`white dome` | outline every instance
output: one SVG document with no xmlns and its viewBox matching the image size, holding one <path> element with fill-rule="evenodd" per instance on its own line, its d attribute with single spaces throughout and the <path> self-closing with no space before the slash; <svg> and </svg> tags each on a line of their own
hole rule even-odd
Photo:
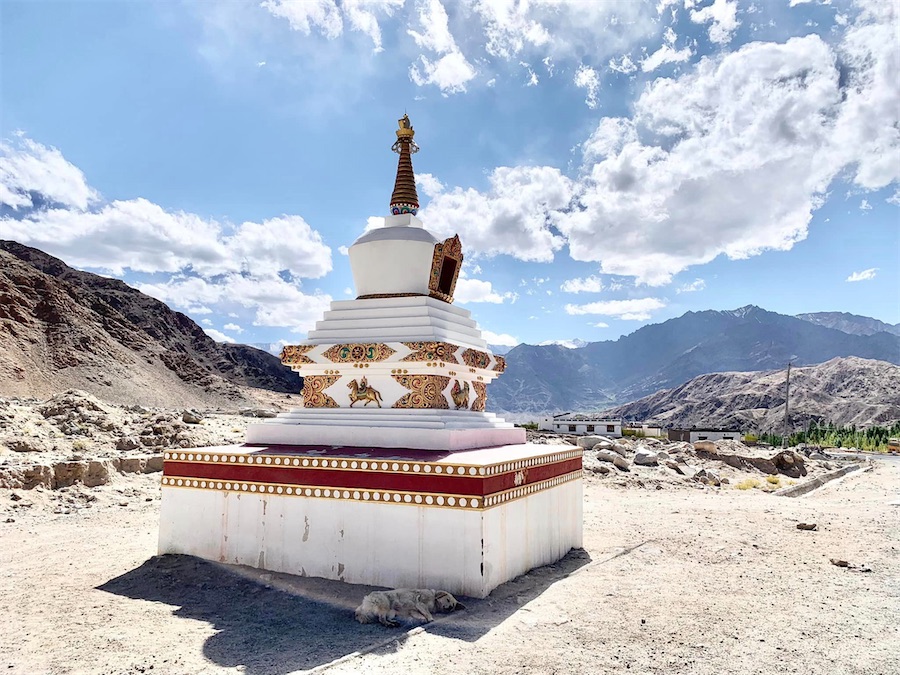
<svg viewBox="0 0 900 675">
<path fill-rule="evenodd" d="M 437 239 L 425 229 L 418 217 L 408 214 L 385 217 L 385 225 L 363 234 L 349 249 L 349 257 L 358 297 L 370 296 L 408 294 L 429 295 L 429 284 Z"/>
</svg>

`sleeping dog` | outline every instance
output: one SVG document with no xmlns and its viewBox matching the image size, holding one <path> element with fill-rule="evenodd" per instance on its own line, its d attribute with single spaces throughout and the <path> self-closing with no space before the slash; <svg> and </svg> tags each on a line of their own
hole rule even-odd
<svg viewBox="0 0 900 675">
<path fill-rule="evenodd" d="M 362 623 L 369 623 L 376 619 L 383 625 L 393 627 L 399 625 L 395 618 L 404 617 L 422 620 L 427 623 L 433 621 L 433 612 L 448 612 L 466 608 L 448 592 L 425 589 L 397 589 L 389 591 L 375 591 L 365 596 L 361 604 L 355 611 L 356 620 Z"/>
</svg>

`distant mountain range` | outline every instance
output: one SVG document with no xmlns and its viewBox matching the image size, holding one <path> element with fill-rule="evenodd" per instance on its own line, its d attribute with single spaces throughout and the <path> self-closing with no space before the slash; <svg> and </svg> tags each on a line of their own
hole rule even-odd
<svg viewBox="0 0 900 675">
<path fill-rule="evenodd" d="M 567 411 L 594 411 L 632 401 L 660 390 L 676 387 L 699 375 L 717 372 L 774 370 L 784 368 L 789 360 L 799 366 L 821 363 L 837 357 L 853 356 L 899 364 L 900 360 L 900 336 L 884 331 L 865 334 L 852 333 L 820 324 L 828 319 L 817 313 L 818 321 L 777 314 L 751 305 L 734 310 L 690 312 L 659 324 L 647 325 L 617 340 L 591 343 L 572 350 L 558 345 L 537 346 L 519 345 L 506 353 L 507 371 L 488 389 L 488 403 L 492 409 L 513 413 L 553 413 Z M 864 323 L 843 319 L 842 325 L 858 327 Z"/>
<path fill-rule="evenodd" d="M 656 422 L 661 425 L 684 428 L 693 426 L 734 427 L 744 430 L 781 433 L 784 416 L 786 369 L 765 372 L 723 372 L 698 376 L 675 388 L 661 391 L 603 413 L 611 417 Z M 821 364 L 791 369 L 790 421 L 792 430 L 805 428 L 811 420 L 846 425 L 888 424 L 900 419 L 900 366 L 885 362 L 849 357 L 833 359 Z"/>
<path fill-rule="evenodd" d="M 798 318 L 829 328 L 856 335 L 872 335 L 881 331 L 900 336 L 900 324 L 889 324 L 876 319 L 842 312 L 820 312 L 796 315 Z"/>
<path fill-rule="evenodd" d="M 0 241 L 0 396 L 47 396 L 69 388 L 79 388 L 105 399 L 125 403 L 167 406 L 198 405 L 224 405 L 247 402 L 245 388 L 252 387 L 281 392 L 299 392 L 302 381 L 272 354 L 244 345 L 217 343 L 187 316 L 119 281 L 72 269 L 58 259 L 38 250 L 10 241 Z"/>
</svg>

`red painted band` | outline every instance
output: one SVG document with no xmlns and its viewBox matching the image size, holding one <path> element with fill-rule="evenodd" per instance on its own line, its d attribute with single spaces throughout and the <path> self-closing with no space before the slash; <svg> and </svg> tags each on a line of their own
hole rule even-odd
<svg viewBox="0 0 900 675">
<path fill-rule="evenodd" d="M 234 481 L 342 488 L 373 489 L 460 495 L 484 496 L 570 473 L 583 467 L 581 456 L 564 461 L 512 471 L 491 477 L 398 472 L 379 472 L 356 470 L 316 469 L 270 465 L 180 462 L 169 460 L 164 462 L 164 475 L 171 477 L 191 478 L 221 481 Z M 520 480 L 516 482 L 516 475 L 520 473 Z"/>
</svg>

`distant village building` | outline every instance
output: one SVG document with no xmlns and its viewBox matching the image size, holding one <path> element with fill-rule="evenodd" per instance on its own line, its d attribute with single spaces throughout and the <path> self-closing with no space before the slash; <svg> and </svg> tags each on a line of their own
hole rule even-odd
<svg viewBox="0 0 900 675">
<path fill-rule="evenodd" d="M 595 416 L 581 414 L 565 413 L 556 416 L 543 418 L 538 426 L 540 430 L 562 433 L 585 434 L 593 434 L 617 438 L 622 436 L 622 420 L 602 418 Z"/>
<path fill-rule="evenodd" d="M 680 441 L 693 442 L 705 440 L 713 441 L 724 440 L 742 440 L 742 431 L 738 429 L 695 428 L 689 429 L 668 429 L 668 439 L 671 441 Z"/>
<path fill-rule="evenodd" d="M 623 435 L 627 436 L 631 435 L 647 437 L 662 437 L 666 435 L 666 428 L 652 423 L 626 423 L 623 427 Z"/>
</svg>

